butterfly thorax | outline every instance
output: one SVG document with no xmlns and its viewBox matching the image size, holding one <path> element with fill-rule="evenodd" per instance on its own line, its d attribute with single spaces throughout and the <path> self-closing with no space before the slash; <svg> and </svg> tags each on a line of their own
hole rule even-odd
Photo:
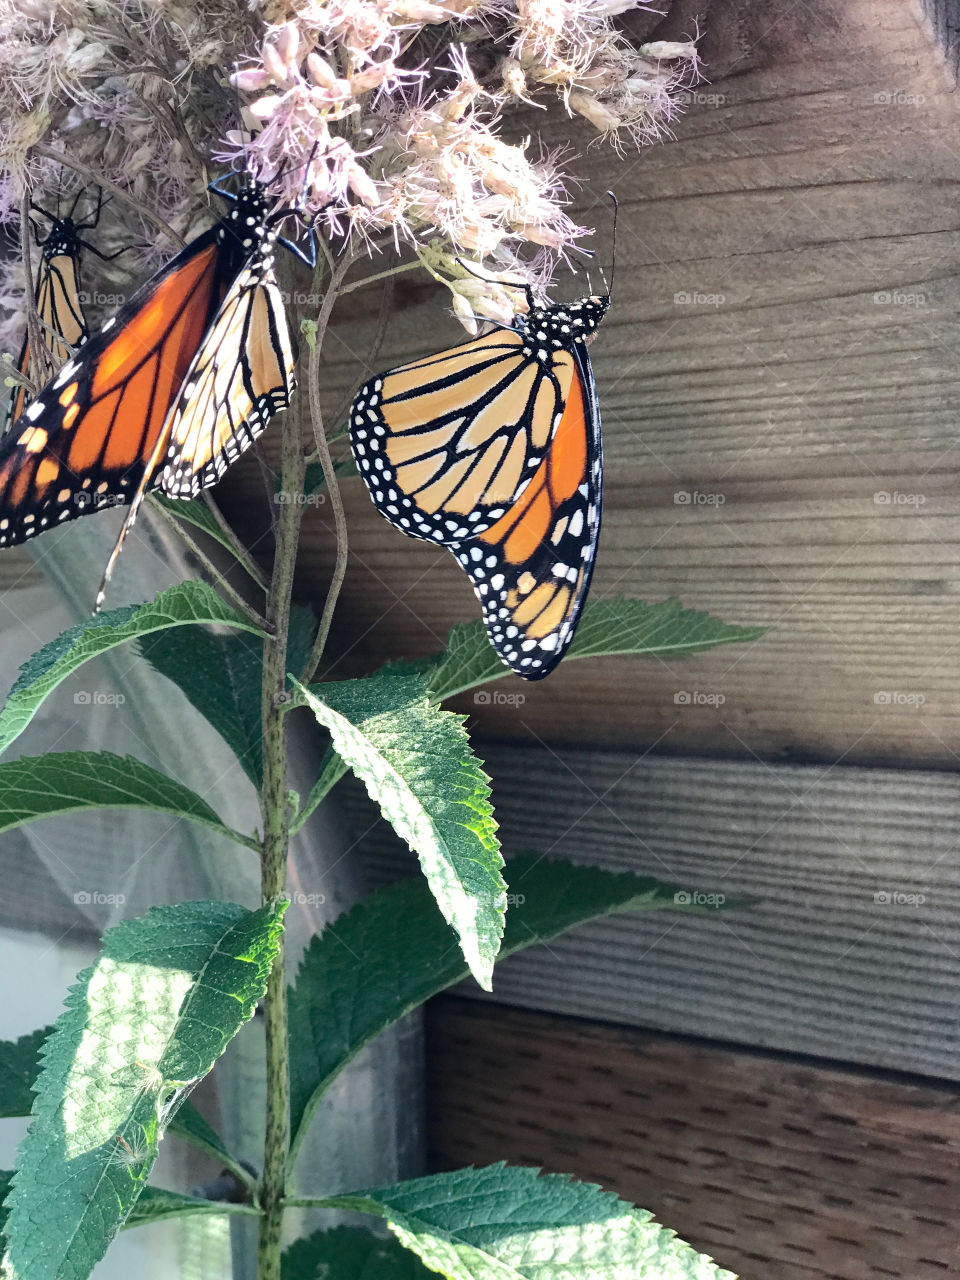
<svg viewBox="0 0 960 1280">
<path fill-rule="evenodd" d="M 571 304 L 554 304 L 533 308 L 529 313 L 517 317 L 514 328 L 530 345 L 531 350 L 551 351 L 569 347 L 576 342 L 582 342 L 598 327 L 610 305 L 610 298 L 606 296 L 592 296 Z"/>
<path fill-rule="evenodd" d="M 223 262 L 228 271 L 235 270 L 236 262 L 249 260 L 251 266 L 268 267 L 273 261 L 279 225 L 271 221 L 270 202 L 263 188 L 256 185 L 242 189 L 236 196 L 234 202 L 222 217 L 217 227 L 217 238 L 222 247 Z"/>
<path fill-rule="evenodd" d="M 44 259 L 48 262 L 60 256 L 76 256 L 78 252 L 78 231 L 72 218 L 54 219 L 49 233 L 42 242 L 41 251 Z"/>
</svg>

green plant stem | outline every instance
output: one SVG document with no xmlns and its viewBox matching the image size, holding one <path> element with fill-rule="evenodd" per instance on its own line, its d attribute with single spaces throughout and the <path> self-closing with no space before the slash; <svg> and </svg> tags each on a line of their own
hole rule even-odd
<svg viewBox="0 0 960 1280">
<path fill-rule="evenodd" d="M 303 504 L 295 501 L 279 505 L 274 562 L 267 611 L 274 634 L 265 642 L 262 692 L 263 776 L 261 811 L 263 828 L 261 890 L 263 902 L 271 902 L 284 893 L 289 835 L 289 804 L 287 782 L 287 746 L 283 708 L 286 695 L 286 659 L 293 581 Z M 264 1159 L 259 1198 L 261 1210 L 257 1280 L 280 1280 L 282 1223 L 289 1133 L 289 1093 L 285 956 L 283 935 L 264 998 L 267 1088 Z M 302 452 L 299 412 L 288 412 L 283 422 L 281 486 L 292 495 L 302 492 L 305 468 Z"/>
</svg>

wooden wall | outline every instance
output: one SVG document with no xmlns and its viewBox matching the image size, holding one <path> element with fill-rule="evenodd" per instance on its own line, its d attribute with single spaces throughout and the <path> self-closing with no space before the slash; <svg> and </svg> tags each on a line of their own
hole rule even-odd
<svg viewBox="0 0 960 1280">
<path fill-rule="evenodd" d="M 940 1280 L 960 1274 L 960 1239 L 956 1226 L 956 1173 L 960 1152 L 960 1120 L 957 1089 L 806 1064 L 702 1043 L 449 999 L 435 1002 L 428 1023 L 428 1088 L 432 1103 L 429 1141 L 435 1168 L 505 1160 L 577 1174 L 648 1208 L 701 1250 L 746 1278 L 782 1280 Z"/>
<path fill-rule="evenodd" d="M 759 0 L 677 0 L 666 17 L 632 15 L 638 32 L 661 39 L 690 33 L 699 20 L 707 80 L 665 143 L 620 161 L 573 122 L 553 121 L 545 140 L 583 149 L 576 213 L 607 236 L 606 188 L 616 189 L 622 210 L 615 304 L 592 348 L 604 421 L 608 497 L 594 594 L 667 598 L 769 631 L 761 641 L 676 662 L 571 662 L 534 687 L 506 676 L 489 702 L 459 701 L 490 772 L 507 853 L 527 849 L 656 874 L 692 889 L 750 897 L 749 906 L 714 918 L 626 917 L 598 923 L 498 967 L 493 1000 L 470 988 L 433 1008 L 428 1023 L 432 1149 L 438 1167 L 507 1157 L 599 1180 L 640 1203 L 745 1277 L 784 1280 L 922 1280 L 960 1272 L 956 1225 L 960 853 L 958 660 L 960 408 L 960 106 L 952 76 L 959 52 L 955 1 L 825 0 L 778 6 Z M 352 549 L 328 674 L 360 674 L 393 657 L 437 651 L 452 622 L 477 615 L 471 590 L 446 554 L 402 539 L 377 517 L 358 481 L 346 485 Z M 400 277 L 380 368 L 458 339 L 436 291 Z M 372 371 L 365 357 L 381 301 L 375 290 L 341 310 L 325 372 L 333 405 Z M 349 787 L 343 795 L 373 879 L 415 869 Z M 300 592 L 322 601 L 334 554 L 328 513 L 310 511 Z M 253 469 L 232 477 L 237 508 L 260 490 Z"/>
<path fill-rule="evenodd" d="M 717 1 L 699 7 L 708 81 L 664 143 L 621 161 L 576 124 L 554 117 L 544 141 L 578 146 L 584 185 L 574 209 L 608 245 L 610 217 L 602 192 L 613 186 L 622 202 L 616 302 L 592 349 L 603 412 L 607 465 L 605 524 L 594 589 L 597 598 L 620 592 L 655 599 L 677 594 L 686 605 L 770 629 L 763 641 L 678 663 L 590 662 L 562 667 L 543 685 L 524 687 L 508 676 L 503 686 L 526 696 L 523 726 L 508 706 L 469 707 L 481 734 L 525 742 L 542 739 L 732 756 L 954 767 L 960 739 L 957 693 L 958 431 L 960 104 L 916 10 L 901 0 L 819 0 L 794 7 Z M 363 672 L 389 657 L 435 651 L 451 623 L 478 613 L 472 590 L 448 554 L 401 537 L 376 515 L 359 480 L 347 482 L 352 554 L 333 645 L 345 674 Z M 400 277 L 380 366 L 451 341 L 460 333 L 436 289 Z M 380 301 L 378 288 L 352 295 L 338 317 L 325 372 L 332 404 L 360 383 Z M 332 563 L 331 521 L 322 507 L 309 513 L 301 592 L 320 602 Z M 260 478 L 252 467 L 232 482 L 248 524 L 249 499 L 263 500 Z M 675 694 L 690 689 L 724 696 L 725 703 L 676 710 Z M 693 5 L 673 21 L 692 30 Z"/>
</svg>

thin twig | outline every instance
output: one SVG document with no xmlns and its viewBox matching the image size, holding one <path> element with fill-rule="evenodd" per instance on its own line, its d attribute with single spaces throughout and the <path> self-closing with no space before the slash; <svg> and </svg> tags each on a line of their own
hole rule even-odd
<svg viewBox="0 0 960 1280">
<path fill-rule="evenodd" d="M 172 512 L 163 507 L 160 503 L 150 503 L 152 510 L 160 514 L 163 518 L 178 534 L 188 548 L 214 580 L 216 584 L 245 618 L 263 632 L 270 634 L 270 625 L 267 619 L 254 610 L 225 578 L 209 556 L 205 553 Z"/>
<path fill-rule="evenodd" d="M 340 291 L 341 296 L 354 292 L 380 280 L 394 277 L 399 274 L 422 267 L 422 262 L 418 259 L 413 262 L 400 265 L 364 278 L 349 285 L 344 286 Z"/>
<path fill-rule="evenodd" d="M 376 330 L 370 350 L 364 362 L 372 374 L 386 335 L 392 308 L 394 289 L 393 273 L 383 273 L 384 282 Z M 339 422 L 348 411 L 357 392 L 351 390 L 330 416 L 333 422 Z M 331 444 L 349 431 L 330 437 L 326 443 Z"/>
<path fill-rule="evenodd" d="M 299 678 L 306 683 L 317 667 L 324 651 L 338 597 L 346 574 L 348 547 L 348 534 L 345 512 L 333 462 L 324 430 L 320 391 L 320 369 L 319 360 L 323 337 L 338 294 L 340 284 L 350 264 L 350 257 L 346 256 L 335 265 L 317 319 L 315 348 L 311 351 L 308 366 L 308 390 L 310 417 L 315 439 L 317 457 L 321 464 L 334 517 L 336 537 L 336 559 L 316 638 L 308 660 Z"/>
<path fill-rule="evenodd" d="M 204 502 L 230 546 L 237 560 L 255 582 L 265 591 L 269 591 L 269 581 L 266 574 L 253 557 L 224 516 L 212 495 L 205 490 L 203 496 Z"/>
<path fill-rule="evenodd" d="M 104 190 L 109 192 L 133 208 L 146 220 L 151 223 L 164 234 L 179 248 L 185 247 L 186 241 L 163 218 L 97 170 L 92 168 L 87 162 L 78 160 L 43 143 L 36 143 L 32 149 L 38 154 L 78 172 Z"/>
<path fill-rule="evenodd" d="M 4 378 L 9 378 L 18 385 L 24 387 L 31 399 L 38 394 L 39 388 L 30 378 L 18 369 L 12 357 L 7 353 L 1 353 L 0 358 L 2 365 L 0 372 Z"/>
</svg>

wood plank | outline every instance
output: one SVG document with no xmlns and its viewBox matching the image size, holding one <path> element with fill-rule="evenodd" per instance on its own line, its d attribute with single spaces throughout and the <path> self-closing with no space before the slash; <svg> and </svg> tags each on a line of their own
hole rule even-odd
<svg viewBox="0 0 960 1280">
<path fill-rule="evenodd" d="M 674 759 L 625 753 L 491 746 L 483 752 L 506 853 L 528 851 L 657 876 L 686 890 L 750 899 L 749 905 L 702 918 L 663 912 L 617 917 L 582 927 L 546 947 L 535 947 L 497 966 L 495 1000 L 528 1007 L 960 1080 L 960 851 L 960 779 L 948 774 Z M 362 855 L 377 880 L 417 870 L 412 857 L 354 788 L 342 792 Z"/>
<path fill-rule="evenodd" d="M 647 35 L 690 29 L 701 12 L 708 82 L 666 142 L 624 162 L 601 146 L 583 152 L 585 188 L 575 207 L 606 243 L 610 218 L 601 193 L 614 184 L 621 200 L 619 270 L 614 307 L 592 349 L 603 408 L 608 478 L 604 533 L 594 590 L 597 598 L 622 592 L 655 600 L 671 595 L 730 620 L 770 627 L 762 642 L 678 662 L 598 661 L 564 666 L 541 686 L 502 685 L 526 697 L 524 724 L 502 703 L 476 709 L 477 723 L 489 736 L 630 746 L 731 755 L 953 766 L 960 743 L 955 667 L 960 525 L 957 508 L 960 311 L 960 242 L 956 235 L 960 106 L 918 14 L 898 0 L 820 0 L 771 14 L 769 5 L 744 2 L 673 6 L 673 29 L 645 17 Z M 347 485 L 352 555 L 332 647 L 345 674 L 367 671 L 387 658 L 435 651 L 453 621 L 478 616 L 472 590 L 447 553 L 402 538 L 377 516 L 357 480 Z M 401 275 L 381 364 L 385 366 L 459 338 L 442 293 Z M 324 367 L 330 405 L 370 372 L 364 359 L 381 301 L 376 287 L 340 309 Z M 307 598 L 322 600 L 332 563 L 332 525 L 323 507 L 308 512 L 300 589 Z M 566 142 L 583 151 L 591 136 L 575 122 L 534 113 L 546 146 Z M 234 502 L 246 528 L 263 492 L 253 466 L 232 478 Z M 690 689 L 723 694 L 723 715 L 707 704 L 675 715 L 674 694 Z M 923 696 L 921 705 L 874 702 L 884 692 Z M 679 294 L 723 297 L 717 305 L 676 302 Z M 678 503 L 676 493 L 715 495 L 724 501 Z"/>
<path fill-rule="evenodd" d="M 650 1210 L 684 1237 L 745 1277 L 768 1274 L 790 1280 L 875 1280 L 880 1275 L 925 1280 L 958 1273 L 960 1251 L 954 1209 L 960 1126 L 957 1089 L 848 1072 L 573 1019 L 552 1017 L 446 997 L 430 1004 L 427 1022 L 428 1116 L 431 1156 L 436 1169 L 505 1159 L 593 1180 Z"/>
</svg>

